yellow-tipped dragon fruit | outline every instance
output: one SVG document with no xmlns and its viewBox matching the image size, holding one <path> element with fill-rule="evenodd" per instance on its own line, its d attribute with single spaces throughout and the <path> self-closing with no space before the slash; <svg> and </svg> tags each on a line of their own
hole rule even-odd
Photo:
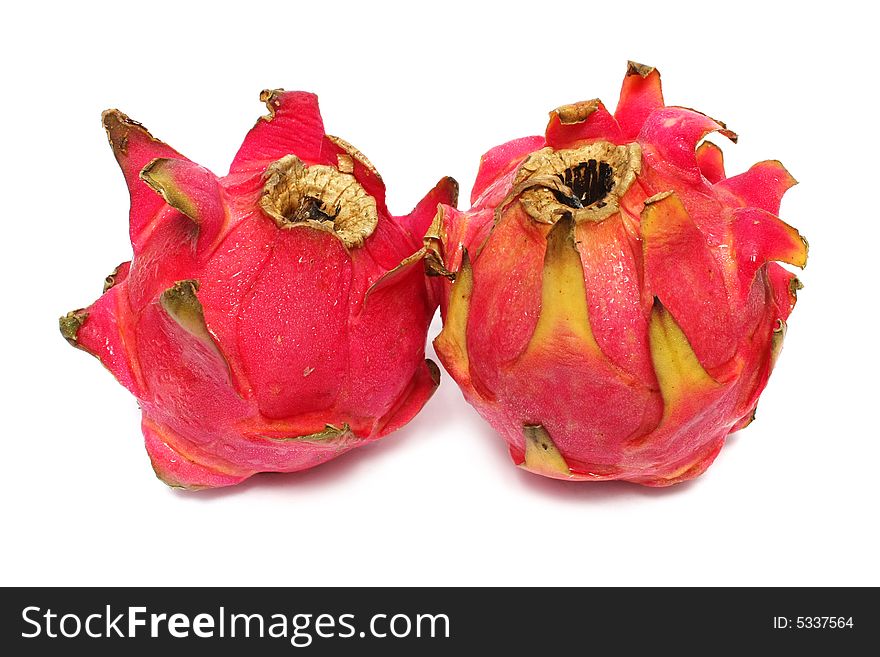
<svg viewBox="0 0 880 657">
<path fill-rule="evenodd" d="M 778 355 L 800 283 L 777 261 L 803 268 L 808 248 L 800 233 L 777 217 L 783 193 L 796 182 L 778 161 L 761 162 L 733 178 L 725 175 L 721 150 L 703 137 L 713 132 L 737 139 L 723 124 L 691 109 L 664 105 L 658 70 L 630 62 L 614 115 L 598 99 L 564 106 L 551 112 L 545 135 L 516 139 L 484 154 L 467 213 L 443 206 L 425 242 L 434 272 L 446 277 L 441 304 L 445 326 L 434 344 L 442 362 L 478 411 L 506 439 L 514 463 L 539 474 L 566 480 L 624 480 L 663 487 L 699 476 L 711 463 L 729 434 L 748 425 Z"/>
</svg>

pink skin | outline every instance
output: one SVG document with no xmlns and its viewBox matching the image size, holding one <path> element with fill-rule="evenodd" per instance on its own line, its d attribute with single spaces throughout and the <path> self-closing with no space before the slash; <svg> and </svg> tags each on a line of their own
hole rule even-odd
<svg viewBox="0 0 880 657">
<path fill-rule="evenodd" d="M 115 111 L 105 113 L 105 127 L 131 193 L 131 238 L 135 257 L 118 270 L 113 287 L 79 315 L 82 321 L 74 337 L 75 345 L 96 356 L 140 402 L 146 448 L 158 477 L 173 487 L 202 488 L 232 485 L 262 471 L 289 472 L 310 468 L 403 426 L 422 408 L 438 384 L 436 368 L 424 360 L 424 344 L 429 323 L 437 304 L 435 289 L 426 284 L 421 260 L 403 261 L 417 253 L 439 203 L 455 204 L 457 185 L 444 178 L 407 217 L 393 217 L 386 211 L 384 183 L 368 163 L 346 155 L 343 147 L 326 136 L 314 94 L 285 91 L 267 96 L 271 116 L 258 119 L 235 158 L 228 176 L 219 178 L 152 137 L 143 127 Z M 375 200 L 380 220 L 361 247 L 348 248 L 335 234 L 304 225 L 282 230 L 258 206 L 266 166 L 291 153 L 307 164 L 338 165 L 340 155 L 349 159 L 356 179 Z M 162 304 L 162 293 L 181 281 L 196 281 L 206 334 L 186 330 Z M 186 215 L 143 181 L 140 172 L 158 165 L 172 186 L 184 194 L 188 202 Z M 329 426 L 350 431 L 319 436 Z"/>
<path fill-rule="evenodd" d="M 524 425 L 542 425 L 569 469 L 539 473 L 568 480 L 626 480 L 652 486 L 665 486 L 697 477 L 713 462 L 727 435 L 749 423 L 781 346 L 781 331 L 795 303 L 795 276 L 774 261 L 804 266 L 807 250 L 799 233 L 776 217 L 782 196 L 795 181 L 778 162 L 762 162 L 740 175 L 727 179 L 720 148 L 701 139 L 714 130 L 736 140 L 722 124 L 693 110 L 665 106 L 657 70 L 631 66 L 624 81 L 618 106 L 612 116 L 598 100 L 577 106 L 591 109 L 586 121 L 562 123 L 559 112 L 552 112 L 544 139 L 529 137 L 493 149 L 483 157 L 469 212 L 446 209 L 440 231 L 448 270 L 458 271 L 467 250 L 474 282 L 465 320 L 466 359 L 441 338 L 435 342 L 439 356 L 468 399 L 507 442 L 514 462 L 527 468 Z M 562 327 L 537 346 L 530 342 L 542 310 L 542 290 L 549 226 L 533 222 L 516 200 L 507 199 L 519 166 L 532 152 L 548 146 L 559 151 L 596 141 L 639 145 L 642 153 L 641 171 L 620 202 L 621 210 L 598 223 L 583 222 L 575 227 L 574 240 L 582 268 L 589 328 L 597 349 Z M 672 317 L 705 376 L 682 396 L 664 399 L 652 354 L 650 323 L 658 317 Z M 675 195 L 647 213 L 645 200 L 664 191 Z M 452 284 L 447 282 L 440 304 L 447 321 Z M 496 222 L 495 209 L 506 199 Z"/>
</svg>

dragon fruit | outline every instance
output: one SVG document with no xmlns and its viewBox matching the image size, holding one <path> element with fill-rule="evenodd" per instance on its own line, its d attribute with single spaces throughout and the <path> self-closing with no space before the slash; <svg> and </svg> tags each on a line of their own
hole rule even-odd
<svg viewBox="0 0 880 657">
<path fill-rule="evenodd" d="M 367 158 L 344 140 L 325 134 L 316 95 L 276 90 L 261 94 L 269 110 L 247 135 L 226 176 L 220 178 L 176 152 L 118 110 L 105 111 L 102 122 L 131 194 L 130 236 L 135 258 L 119 266 L 106 280 L 104 294 L 90 306 L 60 318 L 61 332 L 73 345 L 96 356 L 139 401 L 146 448 L 157 476 L 170 486 L 192 488 L 228 486 L 261 471 L 292 472 L 312 467 L 403 426 L 422 408 L 439 383 L 438 367 L 423 357 L 428 328 L 438 297 L 424 277 L 422 239 L 440 203 L 456 204 L 457 183 L 444 177 L 408 216 L 397 218 L 387 212 L 384 182 Z"/>
<path fill-rule="evenodd" d="M 532 472 L 564 480 L 623 480 L 664 487 L 699 476 L 717 456 L 727 435 L 748 425 L 778 356 L 800 283 L 776 261 L 804 267 L 808 250 L 802 235 L 777 217 L 783 193 L 796 182 L 778 161 L 761 162 L 742 174 L 726 178 L 720 147 L 702 138 L 713 131 L 737 141 L 725 125 L 693 110 L 664 105 L 659 73 L 653 68 L 630 62 L 614 115 L 598 99 L 564 106 L 551 112 L 545 135 L 518 139 L 492 149 L 483 156 L 467 213 L 442 206 L 425 240 L 432 272 L 445 276 L 441 305 L 445 326 L 433 344 L 442 362 L 476 410 L 506 439 L 513 462 Z"/>
</svg>

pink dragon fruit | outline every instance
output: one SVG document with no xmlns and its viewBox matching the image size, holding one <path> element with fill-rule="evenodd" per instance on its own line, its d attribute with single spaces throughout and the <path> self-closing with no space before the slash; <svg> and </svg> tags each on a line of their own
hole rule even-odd
<svg viewBox="0 0 880 657">
<path fill-rule="evenodd" d="M 484 154 L 467 213 L 443 206 L 425 240 L 433 270 L 448 277 L 441 302 L 445 327 L 434 343 L 439 357 L 471 403 L 506 440 L 515 463 L 535 473 L 566 480 L 624 480 L 663 487 L 697 477 L 713 462 L 728 434 L 744 427 L 754 418 L 756 404 L 781 349 L 787 319 L 795 303 L 799 280 L 774 260 L 801 267 L 806 264 L 807 245 L 797 231 L 777 218 L 782 194 L 796 182 L 778 161 L 761 162 L 742 175 L 725 178 L 721 149 L 702 138 L 714 130 L 736 141 L 723 124 L 692 110 L 664 105 L 658 71 L 630 62 L 614 115 L 597 100 L 567 105 L 551 112 L 545 136 L 516 139 Z"/>
<path fill-rule="evenodd" d="M 130 235 L 135 258 L 119 266 L 106 281 L 104 294 L 93 305 L 60 318 L 61 333 L 75 346 L 95 355 L 140 402 L 147 451 L 157 475 L 170 486 L 192 488 L 228 486 L 261 471 L 289 472 L 309 468 L 401 427 L 419 411 L 438 385 L 438 367 L 423 358 L 427 329 L 436 306 L 436 295 L 424 278 L 422 238 L 440 202 L 456 204 L 457 183 L 446 177 L 406 217 L 392 217 L 386 208 L 384 182 L 366 157 L 342 139 L 325 134 L 315 95 L 277 90 L 261 94 L 270 114 L 258 120 L 239 150 L 226 177 L 220 178 L 182 156 L 118 110 L 105 111 L 102 122 L 131 194 Z"/>
</svg>

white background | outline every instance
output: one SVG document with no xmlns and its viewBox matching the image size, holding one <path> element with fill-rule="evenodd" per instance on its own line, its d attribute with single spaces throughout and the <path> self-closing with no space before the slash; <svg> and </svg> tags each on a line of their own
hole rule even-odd
<svg viewBox="0 0 880 657">
<path fill-rule="evenodd" d="M 647 584 L 878 585 L 878 291 L 876 270 L 878 213 L 876 9 L 869 3 L 835 2 L 825 13 L 797 4 L 618 2 L 416 4 L 252 2 L 228 5 L 154 1 L 139 3 L 16 3 L 6 6 L 1 30 L 2 80 L 0 163 L 2 234 L 2 439 L 0 584 L 181 584 L 326 585 Z M 304 474 L 258 476 L 232 489 L 199 493 L 173 492 L 155 479 L 142 444 L 136 402 L 94 359 L 69 347 L 57 332 L 58 315 L 93 302 L 109 269 L 129 257 L 126 189 L 99 122 L 101 109 L 117 106 L 189 157 L 223 175 L 247 129 L 264 110 L 257 96 L 267 86 L 318 92 L 327 130 L 354 143 L 378 166 L 388 184 L 391 211 L 404 214 L 442 174 L 460 180 L 464 207 L 481 153 L 510 138 L 543 132 L 550 108 L 599 96 L 613 109 L 628 58 L 660 68 L 667 102 L 694 107 L 727 122 L 742 137 L 739 146 L 725 144 L 728 172 L 740 172 L 756 161 L 778 157 L 800 181 L 783 202 L 782 216 L 811 240 L 810 260 L 782 357 L 761 402 L 757 422 L 730 440 L 713 467 L 698 481 L 659 491 L 626 484 L 574 484 L 544 480 L 514 468 L 503 444 L 464 401 L 450 376 L 417 419 L 395 435 Z"/>
</svg>

